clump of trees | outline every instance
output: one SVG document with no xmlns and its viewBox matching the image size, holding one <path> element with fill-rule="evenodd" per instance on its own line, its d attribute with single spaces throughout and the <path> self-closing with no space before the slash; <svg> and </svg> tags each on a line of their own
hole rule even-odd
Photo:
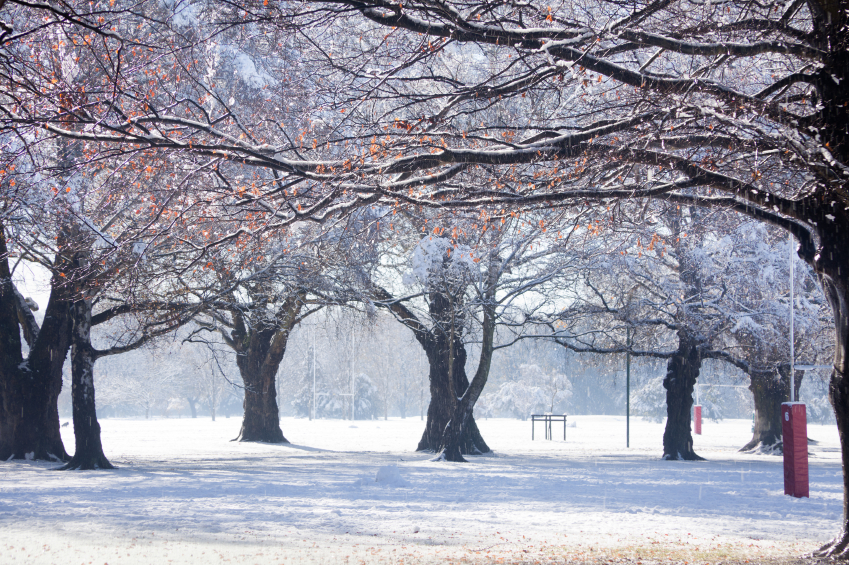
<svg viewBox="0 0 849 565">
<path fill-rule="evenodd" d="M 648 199 L 670 206 L 650 241 L 665 240 L 682 293 L 657 300 L 669 308 L 656 323 L 627 313 L 628 300 L 591 313 L 610 319 L 598 343 L 611 353 L 633 345 L 607 343 L 612 330 L 651 326 L 668 348 L 650 348 L 667 361 L 667 457 L 695 458 L 687 420 L 701 361 L 713 355 L 727 359 L 762 383 L 761 368 L 730 352 L 718 304 L 695 305 L 702 281 L 684 226 L 694 215 L 720 230 L 717 210 L 732 211 L 792 234 L 799 258 L 812 268 L 831 310 L 833 367 L 829 391 L 841 438 L 844 468 L 849 470 L 849 255 L 842 236 L 849 230 L 849 75 L 849 13 L 844 2 L 800 1 L 784 4 L 586 1 L 578 5 L 353 2 L 341 0 L 320 3 L 170 4 L 115 1 L 108 6 L 39 5 L 1 0 L 0 187 L 3 191 L 0 281 L 0 364 L 3 380 L 0 455 L 66 458 L 54 421 L 61 365 L 74 339 L 74 387 L 90 388 L 94 357 L 87 327 L 114 303 L 139 319 L 139 338 L 116 344 L 123 349 L 197 315 L 232 346 L 246 379 L 244 439 L 284 440 L 273 424 L 270 370 L 286 339 L 300 313 L 323 292 L 289 284 L 289 307 L 248 292 L 263 276 L 248 266 L 272 256 L 263 247 L 308 224 L 330 234 L 361 209 L 375 212 L 353 233 L 374 235 L 411 227 L 415 235 L 450 239 L 439 273 L 416 293 L 429 305 L 428 324 L 407 307 L 406 295 L 375 274 L 377 267 L 343 269 L 348 301 L 388 309 L 412 329 L 429 357 L 434 350 L 454 398 L 432 390 L 434 413 L 426 446 L 458 461 L 472 426 L 472 411 L 488 378 L 497 327 L 532 320 L 565 346 L 579 347 L 548 312 L 505 313 L 510 291 L 499 291 L 506 263 L 492 238 L 532 226 L 553 235 L 589 234 L 600 241 L 625 219 L 654 222 Z M 37 328 L 12 283 L 13 258 L 26 256 L 53 270 L 56 292 L 44 324 Z M 473 335 L 480 346 L 479 363 L 467 385 L 460 377 L 461 337 Z M 479 245 L 480 268 L 459 274 L 448 251 Z M 849 541 L 849 510 L 840 534 L 821 554 L 846 557 Z M 774 355 L 755 343 L 758 332 L 739 330 L 735 344 Z M 634 254 L 636 238 L 625 238 L 606 252 Z M 224 249 L 245 257 L 237 267 Z M 93 438 L 98 430 L 79 428 L 79 434 Z M 553 248 L 560 237 L 533 249 Z M 598 301 L 611 295 L 598 286 Z"/>
</svg>

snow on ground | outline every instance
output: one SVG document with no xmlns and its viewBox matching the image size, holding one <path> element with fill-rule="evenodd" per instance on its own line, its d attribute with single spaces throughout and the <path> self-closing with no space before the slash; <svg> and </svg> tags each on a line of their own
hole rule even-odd
<svg viewBox="0 0 849 565">
<path fill-rule="evenodd" d="M 631 419 L 631 448 L 626 450 L 624 417 L 574 416 L 564 443 L 561 429 L 554 425 L 555 441 L 545 441 L 539 423 L 535 442 L 530 439 L 530 422 L 508 419 L 483 420 L 478 423 L 495 456 L 475 457 L 467 464 L 432 462 L 428 455 L 412 452 L 424 427 L 420 419 L 361 421 L 283 419 L 282 428 L 291 445 L 245 444 L 227 441 L 237 435 L 240 419 L 101 420 L 105 450 L 118 471 L 56 472 L 50 463 L 19 461 L 0 463 L 0 563 L 33 563 L 332 563 L 531 562 L 604 562 L 608 560 L 718 562 L 792 557 L 808 552 L 837 532 L 843 505 L 837 428 L 810 425 L 809 436 L 820 443 L 810 446 L 811 499 L 784 497 L 781 457 L 736 453 L 750 437 L 750 421 L 704 422 L 704 436 L 696 436 L 696 449 L 707 462 L 661 462 L 662 424 Z M 73 449 L 72 426 L 62 428 L 66 447 Z"/>
</svg>

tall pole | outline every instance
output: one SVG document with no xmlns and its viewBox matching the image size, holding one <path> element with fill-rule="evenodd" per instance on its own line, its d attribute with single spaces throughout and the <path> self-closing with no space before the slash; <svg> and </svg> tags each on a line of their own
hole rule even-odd
<svg viewBox="0 0 849 565">
<path fill-rule="evenodd" d="M 626 342 L 627 346 L 626 355 L 626 447 L 629 447 L 630 439 L 630 358 L 631 340 L 630 325 L 626 330 Z"/>
<path fill-rule="evenodd" d="M 354 333 L 352 328 L 351 340 L 352 346 L 351 373 L 351 385 L 352 413 L 352 421 L 355 420 L 355 352 Z"/>
<path fill-rule="evenodd" d="M 795 361 L 794 328 L 794 253 L 795 242 L 792 234 L 789 235 L 790 251 L 789 263 L 790 283 L 790 386 L 790 401 L 795 403 Z"/>
<path fill-rule="evenodd" d="M 313 365 L 312 369 L 313 377 L 313 419 L 317 419 L 317 409 L 316 378 L 316 338 L 317 326 L 315 326 L 313 333 Z"/>
</svg>

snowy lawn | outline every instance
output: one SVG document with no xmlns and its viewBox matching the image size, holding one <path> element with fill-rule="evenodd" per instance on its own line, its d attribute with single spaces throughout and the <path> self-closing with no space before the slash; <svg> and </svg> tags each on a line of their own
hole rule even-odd
<svg viewBox="0 0 849 565">
<path fill-rule="evenodd" d="M 631 448 L 626 450 L 624 417 L 575 416 L 563 443 L 562 428 L 554 427 L 556 441 L 546 441 L 539 423 L 535 442 L 530 441 L 530 422 L 504 419 L 480 420 L 479 425 L 495 456 L 474 457 L 469 464 L 436 463 L 413 451 L 423 429 L 421 420 L 357 421 L 283 419 L 282 428 L 291 445 L 240 444 L 227 441 L 237 435 L 240 419 L 102 420 L 104 446 L 117 471 L 55 472 L 52 464 L 17 461 L 0 463 L 0 559 L 1 563 L 366 563 L 627 561 L 760 562 L 803 555 L 837 532 L 843 505 L 837 428 L 809 425 L 809 436 L 820 443 L 810 446 L 811 499 L 784 497 L 781 457 L 742 455 L 735 451 L 751 437 L 749 421 L 704 422 L 704 436 L 696 436 L 696 449 L 708 462 L 661 462 L 662 425 L 631 419 Z M 71 426 L 62 429 L 67 449 L 74 449 Z"/>
</svg>

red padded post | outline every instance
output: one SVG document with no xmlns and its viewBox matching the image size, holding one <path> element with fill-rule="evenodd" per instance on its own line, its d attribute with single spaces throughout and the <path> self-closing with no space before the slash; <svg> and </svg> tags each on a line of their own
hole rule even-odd
<svg viewBox="0 0 849 565">
<path fill-rule="evenodd" d="M 702 405 L 694 405 L 694 433 L 698 435 L 702 434 Z"/>
<path fill-rule="evenodd" d="M 807 446 L 806 407 L 804 403 L 796 402 L 782 403 L 781 409 L 783 441 L 784 473 L 785 494 L 797 497 L 809 497 L 808 453 Z"/>
</svg>

